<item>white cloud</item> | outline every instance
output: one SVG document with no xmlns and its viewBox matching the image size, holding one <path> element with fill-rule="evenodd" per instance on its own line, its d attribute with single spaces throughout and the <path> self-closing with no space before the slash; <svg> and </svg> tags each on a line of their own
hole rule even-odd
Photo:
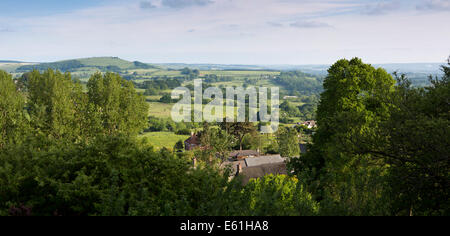
<svg viewBox="0 0 450 236">
<path fill-rule="evenodd" d="M 161 3 L 164 7 L 165 6 L 173 8 L 182 8 L 194 6 L 205 6 L 214 3 L 213 1 L 209 0 L 162 0 Z"/>
<path fill-rule="evenodd" d="M 420 4 L 417 6 L 417 10 L 434 11 L 450 11 L 450 0 L 426 0 L 424 3 Z"/>
<path fill-rule="evenodd" d="M 395 0 L 393 1 L 385 1 L 372 3 L 367 5 L 363 11 L 364 14 L 375 15 L 381 15 L 386 14 L 393 11 L 399 10 L 399 9 L 401 6 L 401 4 L 399 0 Z"/>
<path fill-rule="evenodd" d="M 153 4 L 151 1 L 141 1 L 140 4 L 140 8 L 143 9 L 152 9 L 157 7 L 154 5 Z"/>
<path fill-rule="evenodd" d="M 326 23 L 314 21 L 298 21 L 291 24 L 290 25 L 291 27 L 300 28 L 325 28 L 330 27 L 332 26 Z"/>
</svg>

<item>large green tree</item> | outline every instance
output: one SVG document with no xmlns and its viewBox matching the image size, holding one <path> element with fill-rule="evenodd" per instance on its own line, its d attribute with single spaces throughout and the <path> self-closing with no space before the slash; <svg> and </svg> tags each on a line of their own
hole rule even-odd
<svg viewBox="0 0 450 236">
<path fill-rule="evenodd" d="M 119 134 L 135 135 L 147 127 L 148 106 L 143 96 L 136 93 L 132 82 L 127 81 L 121 78 L 118 74 L 110 73 L 103 74 L 97 73 L 90 78 L 87 86 L 88 90 L 89 102 L 95 105 L 95 107 L 100 116 L 105 133 L 109 135 L 114 134 Z"/>
<path fill-rule="evenodd" d="M 203 130 L 201 134 L 201 143 L 203 147 L 205 147 L 204 151 L 209 152 L 211 156 L 216 156 L 220 159 L 221 163 L 227 160 L 232 149 L 236 143 L 236 138 L 224 130 L 217 128 L 211 127 L 206 121 L 203 126 Z"/>
<path fill-rule="evenodd" d="M 389 101 L 391 105 L 389 119 L 381 123 L 376 129 L 378 136 L 359 136 L 359 146 L 354 150 L 358 153 L 369 154 L 375 159 L 381 160 L 389 166 L 388 173 L 389 197 L 392 201 L 392 214 L 411 215 L 448 215 L 450 211 L 450 205 L 448 201 L 450 197 L 450 163 L 449 158 L 450 134 L 450 87 L 449 83 L 450 73 L 450 67 L 443 66 L 444 78 L 431 78 L 431 85 L 424 88 L 413 88 L 405 76 L 397 76 L 398 82 L 395 94 Z"/>
<path fill-rule="evenodd" d="M 299 140 L 297 131 L 293 128 L 280 128 L 277 134 L 277 140 L 280 154 L 284 157 L 298 157 L 300 153 L 300 151 Z"/>
<path fill-rule="evenodd" d="M 28 107 L 33 121 L 32 124 L 37 134 L 47 137 L 57 139 L 70 139 L 74 140 L 79 138 L 81 132 L 80 127 L 77 123 L 77 119 L 80 119 L 80 112 L 81 106 L 85 105 L 81 99 L 83 95 L 81 85 L 73 82 L 70 73 L 63 73 L 49 69 L 43 73 L 36 70 L 29 74 L 28 85 Z"/>
<path fill-rule="evenodd" d="M 448 157 L 450 108 L 449 101 L 450 93 L 449 80 L 450 70 L 448 65 L 443 67 L 444 76 L 440 78 L 430 78 L 431 85 L 423 88 L 412 87 L 410 81 L 403 75 L 399 77 L 396 73 L 397 85 L 393 86 L 393 79 L 384 71 L 362 63 L 358 58 L 350 61 L 341 60 L 331 67 L 324 84 L 325 90 L 322 95 L 318 110 L 318 129 L 313 138 L 314 142 L 309 153 L 293 165 L 297 167 L 297 175 L 306 183 L 317 199 L 321 201 L 321 214 L 366 215 L 448 215 L 450 207 L 448 201 L 450 194 L 448 190 L 450 185 L 449 178 L 450 163 Z"/>
<path fill-rule="evenodd" d="M 240 150 L 242 150 L 243 146 L 243 142 L 242 142 L 246 134 L 254 135 L 257 131 L 257 130 L 255 126 L 252 122 L 245 121 L 247 122 L 228 122 L 224 121 L 221 125 L 222 130 L 226 131 L 228 133 L 233 135 L 237 139 L 239 146 Z"/>
<path fill-rule="evenodd" d="M 319 200 L 325 198 L 332 205 L 337 204 L 346 211 L 341 214 L 383 214 L 384 208 L 376 204 L 381 202 L 380 190 L 382 186 L 385 167 L 381 161 L 371 159 L 371 155 L 356 153 L 352 151 L 360 145 L 357 141 L 360 136 L 370 137 L 379 136 L 375 131 L 378 124 L 389 117 L 389 107 L 388 98 L 393 95 L 395 80 L 384 69 L 377 69 L 368 64 L 364 64 L 360 59 L 356 58 L 351 60 L 340 60 L 330 67 L 328 74 L 324 82 L 324 91 L 321 95 L 321 100 L 318 107 L 317 116 L 318 127 L 317 132 L 313 137 L 313 145 L 310 152 L 298 161 L 297 170 L 302 180 L 307 181 L 310 188 Z M 307 172 L 306 176 L 301 175 Z"/>
<path fill-rule="evenodd" d="M 23 96 L 17 89 L 11 77 L 11 75 L 3 71 L 0 71 L 0 150 L 5 145 L 9 143 L 15 143 L 20 142 L 23 135 L 26 130 L 26 125 L 28 116 L 24 109 L 25 105 L 25 100 Z"/>
</svg>

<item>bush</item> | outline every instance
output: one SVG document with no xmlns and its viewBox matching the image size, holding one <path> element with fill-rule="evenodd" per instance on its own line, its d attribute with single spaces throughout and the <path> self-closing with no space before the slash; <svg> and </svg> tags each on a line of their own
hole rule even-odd
<svg viewBox="0 0 450 236">
<path fill-rule="evenodd" d="M 186 128 L 186 129 L 177 130 L 175 133 L 175 134 L 180 135 L 191 135 L 191 130 Z"/>
<path fill-rule="evenodd" d="M 305 191 L 304 187 L 300 184 L 296 178 L 281 175 L 279 176 L 269 175 L 262 178 L 250 181 L 250 183 L 244 188 L 243 195 L 248 197 L 248 204 L 245 215 L 262 216 L 306 216 L 317 215 L 319 211 L 319 204 L 312 199 L 312 195 Z"/>
</svg>

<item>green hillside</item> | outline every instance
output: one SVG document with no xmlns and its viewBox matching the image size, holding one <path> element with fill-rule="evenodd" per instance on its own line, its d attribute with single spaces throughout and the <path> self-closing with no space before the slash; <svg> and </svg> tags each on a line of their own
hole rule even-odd
<svg viewBox="0 0 450 236">
<path fill-rule="evenodd" d="M 0 60 L 0 63 L 22 63 L 24 62 L 9 60 Z"/>
<path fill-rule="evenodd" d="M 146 69 L 153 68 L 155 67 L 144 63 L 136 62 L 138 61 L 132 62 L 121 59 L 117 57 L 95 57 L 93 58 L 78 59 L 77 61 L 86 66 L 95 67 L 105 67 L 112 66 L 117 67 L 124 70 L 129 69 Z"/>
<path fill-rule="evenodd" d="M 28 63 L 12 61 L 8 61 L 4 60 L 6 61 L 0 61 L 0 70 L 3 70 L 9 72 L 7 73 L 12 73 L 16 71 L 16 69 L 22 66 L 29 65 L 33 63 Z"/>
<path fill-rule="evenodd" d="M 49 63 L 43 63 L 32 65 L 27 65 L 21 66 L 16 69 L 16 72 L 21 73 L 30 71 L 34 69 L 41 70 L 45 70 L 49 68 L 66 72 L 67 71 L 71 72 L 80 71 L 98 70 L 103 71 L 111 71 L 116 72 L 124 70 L 139 69 L 148 69 L 155 68 L 155 66 L 136 61 L 132 62 L 121 59 L 117 57 L 95 57 L 93 58 L 88 58 L 68 60 Z"/>
</svg>

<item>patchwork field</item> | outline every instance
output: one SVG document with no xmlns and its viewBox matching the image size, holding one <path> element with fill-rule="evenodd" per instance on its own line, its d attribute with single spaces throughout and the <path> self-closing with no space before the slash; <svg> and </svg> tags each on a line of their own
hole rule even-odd
<svg viewBox="0 0 450 236">
<path fill-rule="evenodd" d="M 151 133 L 146 133 L 140 136 L 140 138 L 146 138 L 149 144 L 158 149 L 165 147 L 165 148 L 172 149 L 177 142 L 181 140 L 184 141 L 188 138 L 189 138 L 189 136 L 183 135 L 177 135 L 171 132 L 149 132 Z"/>
<path fill-rule="evenodd" d="M 167 118 L 171 117 L 171 111 L 174 104 L 170 104 L 155 102 L 148 102 L 149 106 L 150 106 L 148 115 L 160 118 Z"/>
</svg>

